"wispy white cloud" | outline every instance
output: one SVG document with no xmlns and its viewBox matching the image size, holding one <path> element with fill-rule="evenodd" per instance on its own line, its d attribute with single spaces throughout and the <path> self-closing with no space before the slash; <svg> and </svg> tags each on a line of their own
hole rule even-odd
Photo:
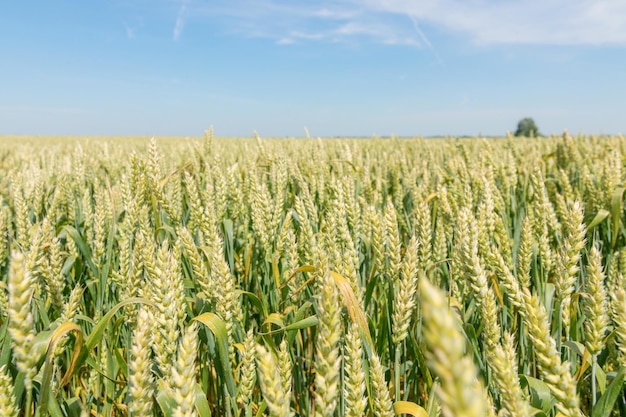
<svg viewBox="0 0 626 417">
<path fill-rule="evenodd" d="M 403 24 L 397 25 L 398 16 L 391 13 L 372 11 L 367 7 L 356 6 L 347 0 L 332 1 L 316 0 L 309 2 L 274 0 L 260 2 L 253 0 L 240 0 L 222 1 L 218 0 L 208 5 L 204 3 L 189 3 L 188 14 L 208 18 L 222 18 L 228 22 L 227 32 L 247 37 L 256 37 L 272 39 L 278 44 L 288 45 L 311 41 L 342 43 L 353 43 L 362 40 L 381 44 L 418 46 L 424 43 L 405 17 L 401 17 Z"/>
<path fill-rule="evenodd" d="M 173 31 L 173 40 L 176 41 L 179 39 L 182 33 L 185 26 L 186 21 L 187 3 L 186 1 L 182 1 L 182 3 L 178 11 L 177 17 Z"/>
<path fill-rule="evenodd" d="M 422 41 L 427 47 L 432 48 L 432 44 L 431 43 L 419 26 L 416 18 L 412 17 L 411 16 L 411 21 L 413 24 L 415 30 L 419 36 Z"/>
<path fill-rule="evenodd" d="M 136 40 L 139 32 L 140 32 L 144 25 L 143 17 L 140 16 L 133 19 L 128 20 L 124 20 L 122 23 L 124 28 L 127 39 L 132 40 Z"/>
<path fill-rule="evenodd" d="M 129 25 L 125 23 L 124 25 L 125 27 L 126 35 L 129 40 L 135 40 L 136 38 L 136 34 L 134 28 L 130 27 Z"/>
<path fill-rule="evenodd" d="M 473 42 L 479 44 L 509 44 L 513 43 L 562 45 L 567 44 L 626 44 L 626 2 L 619 0 L 530 0 L 508 1 L 482 0 L 469 1 L 453 0 L 424 0 L 420 1 L 402 0 L 366 0 L 357 3 L 373 13 L 406 15 L 420 22 L 424 22 L 447 31 L 465 35 Z"/>
<path fill-rule="evenodd" d="M 281 0 L 268 0 L 261 2 L 253 0 L 217 0 L 210 3 L 183 2 L 179 9 L 174 32 L 174 40 L 179 38 L 185 25 L 186 14 L 191 14 L 216 18 L 221 17 L 228 19 L 230 32 L 252 37 L 267 37 L 280 44 L 290 44 L 307 41 L 351 42 L 361 40 L 384 44 L 433 47 L 426 31 L 435 30 L 461 36 L 475 44 L 538 44 L 571 45 L 626 44 L 626 2 L 622 0 L 519 0 L 515 1 L 483 0 L 318 0 L 304 2 Z"/>
<path fill-rule="evenodd" d="M 385 23 L 376 21 L 364 22 L 352 20 L 345 23 L 329 32 L 334 36 L 339 37 L 349 37 L 366 36 L 386 44 L 395 44 L 418 45 L 421 43 L 410 33 L 404 33 L 395 30 L 389 25 Z"/>
</svg>

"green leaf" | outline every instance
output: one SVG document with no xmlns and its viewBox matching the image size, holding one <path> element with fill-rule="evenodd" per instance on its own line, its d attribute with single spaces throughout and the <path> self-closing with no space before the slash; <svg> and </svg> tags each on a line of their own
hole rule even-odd
<svg viewBox="0 0 626 417">
<path fill-rule="evenodd" d="M 612 237 L 611 248 L 615 248 L 615 245 L 617 240 L 621 217 L 622 211 L 622 201 L 624 192 L 626 189 L 625 187 L 619 187 L 614 190 L 612 195 L 611 202 L 611 209 L 612 231 Z"/>
<path fill-rule="evenodd" d="M 89 268 L 90 268 L 94 276 L 99 276 L 98 270 L 95 266 L 92 261 L 91 252 L 89 247 L 83 238 L 80 234 L 77 229 L 69 225 L 65 225 L 62 230 L 70 236 L 73 240 L 77 246 Z"/>
<path fill-rule="evenodd" d="M 300 320 L 289 325 L 284 328 L 285 331 L 289 331 L 302 329 L 315 326 L 319 323 L 319 318 L 318 320 L 317 316 L 314 315 L 301 320 Z"/>
<path fill-rule="evenodd" d="M 211 417 L 211 413 L 209 404 L 206 398 L 206 396 L 199 384 L 196 383 L 195 390 L 196 391 L 195 406 L 199 417 Z"/>
<path fill-rule="evenodd" d="M 592 229 L 603 222 L 610 215 L 609 211 L 608 211 L 604 209 L 600 209 L 594 217 L 587 227 L 589 231 L 590 230 Z"/>
<path fill-rule="evenodd" d="M 65 401 L 65 405 L 64 409 L 67 417 L 80 417 L 85 414 L 83 414 L 84 408 L 82 400 L 78 397 L 71 397 Z M 52 408 L 53 402 L 51 398 L 51 403 L 50 408 Z"/>
<path fill-rule="evenodd" d="M 609 417 L 617 399 L 622 390 L 624 379 L 624 368 L 621 368 L 598 401 L 592 411 L 591 417 Z"/>
<path fill-rule="evenodd" d="M 228 219 L 223 219 L 224 237 L 224 242 L 229 265 L 231 271 L 234 271 L 235 266 L 234 255 L 235 254 L 234 245 L 233 220 Z"/>
<path fill-rule="evenodd" d="M 598 391 L 603 394 L 606 390 L 607 378 L 606 374 L 604 371 L 600 366 L 596 366 L 595 374 L 597 383 L 598 383 Z"/>
<path fill-rule="evenodd" d="M 53 391 L 49 390 L 48 393 L 48 400 L 47 411 L 51 417 L 64 417 L 64 415 L 57 401 L 57 400 L 53 394 Z"/>
<path fill-rule="evenodd" d="M 351 320 L 358 325 L 361 336 L 364 340 L 363 346 L 368 356 L 371 357 L 372 355 L 374 344 L 368 326 L 366 317 L 353 291 L 349 281 L 339 273 L 330 270 L 330 273 L 342 297 L 343 304 L 347 309 Z"/>
<path fill-rule="evenodd" d="M 244 296 L 247 297 L 252 304 L 257 310 L 260 313 L 265 317 L 267 314 L 266 308 L 259 298 L 253 293 L 246 291 L 237 290 L 239 294 Z"/>
<path fill-rule="evenodd" d="M 552 406 L 552 397 L 549 389 L 547 385 L 542 381 L 538 379 L 531 377 L 527 375 L 522 375 L 521 379 L 526 382 L 529 388 L 531 399 L 531 405 L 536 408 L 541 410 L 547 414 Z"/>
<path fill-rule="evenodd" d="M 32 347 L 31 354 L 37 357 L 39 361 L 44 355 L 49 343 L 53 330 L 46 330 L 36 334 Z"/>
<path fill-rule="evenodd" d="M 257 412 L 256 417 L 261 417 L 267 408 L 267 404 L 264 399 L 259 407 L 258 411 Z"/>
<path fill-rule="evenodd" d="M 306 301 L 299 307 L 295 315 L 295 321 L 299 321 L 303 319 L 308 309 L 310 309 L 313 305 L 310 301 Z"/>
<path fill-rule="evenodd" d="M 44 371 L 41 386 L 41 396 L 40 409 L 44 416 L 48 409 L 48 404 L 53 366 L 54 355 L 58 345 L 63 339 L 63 337 L 70 332 L 76 332 L 76 338 L 73 357 L 70 366 L 66 372 L 66 376 L 72 374 L 73 370 L 73 366 L 72 365 L 76 363 L 76 359 L 80 353 L 80 349 L 82 342 L 83 333 L 81 328 L 74 323 L 66 322 L 57 327 L 52 333 L 48 343 L 45 360 Z"/>
<path fill-rule="evenodd" d="M 568 341 L 563 342 L 563 346 L 569 349 L 580 357 L 583 357 L 585 352 L 585 348 L 583 344 L 579 342 L 573 341 L 568 340 Z"/>
<path fill-rule="evenodd" d="M 294 319 L 294 323 L 304 319 L 306 314 L 307 314 L 309 309 L 311 308 L 313 304 L 307 300 L 299 307 L 296 313 Z M 297 332 L 293 331 L 294 332 L 288 332 L 287 339 L 288 345 L 291 345 L 297 336 Z"/>
<path fill-rule="evenodd" d="M 315 266 L 309 265 L 303 265 L 294 270 L 288 278 L 281 284 L 280 289 L 283 289 L 298 273 L 305 272 L 315 272 L 316 270 Z"/>
<path fill-rule="evenodd" d="M 275 334 L 281 332 L 286 332 L 293 331 L 314 326 L 319 323 L 318 317 L 314 315 L 295 322 L 289 325 L 285 326 L 281 318 L 277 313 L 274 313 L 268 317 L 261 327 L 262 328 L 266 325 L 270 324 L 274 324 L 279 327 L 279 328 L 265 332 L 258 333 L 265 336 Z"/>
<path fill-rule="evenodd" d="M 167 389 L 161 389 L 157 394 L 156 398 L 160 408 L 162 412 L 165 417 L 173 417 L 173 411 L 175 407 L 175 402 L 173 398 L 169 393 Z"/>
<path fill-rule="evenodd" d="M 276 313 L 270 313 L 260 327 L 262 330 L 266 327 L 269 329 L 267 333 L 270 334 L 274 332 L 270 329 L 272 324 L 279 328 L 279 329 L 283 329 L 285 325 L 280 314 Z"/>
<path fill-rule="evenodd" d="M 95 348 L 100 342 L 103 336 L 105 330 L 110 321 L 118 310 L 127 305 L 140 303 L 144 304 L 153 305 L 150 301 L 142 298 L 131 298 L 115 305 L 105 316 L 101 318 L 87 338 L 84 345 L 79 354 L 74 356 L 67 373 L 63 378 L 60 385 L 64 386 L 68 383 L 70 378 L 80 369 L 85 362 L 91 350 Z M 69 372 L 70 369 L 73 372 Z"/>
<path fill-rule="evenodd" d="M 162 231 L 167 234 L 169 235 L 169 239 L 174 240 L 176 239 L 176 232 L 174 228 L 166 224 L 162 224 L 157 228 L 155 232 L 157 234 Z"/>
<path fill-rule="evenodd" d="M 235 383 L 232 370 L 231 370 L 228 345 L 228 336 L 225 324 L 221 318 L 215 314 L 210 312 L 206 312 L 196 317 L 193 320 L 200 322 L 208 327 L 216 338 L 218 354 L 217 369 L 223 380 L 226 383 L 228 391 L 231 397 L 235 397 L 237 389 Z"/>
</svg>

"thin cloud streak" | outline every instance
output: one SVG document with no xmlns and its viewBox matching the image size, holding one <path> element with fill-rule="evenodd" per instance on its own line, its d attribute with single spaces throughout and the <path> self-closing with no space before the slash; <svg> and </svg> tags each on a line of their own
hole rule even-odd
<svg viewBox="0 0 626 417">
<path fill-rule="evenodd" d="M 433 48 L 431 43 L 424 33 L 420 28 L 417 21 L 414 17 L 410 17 L 413 24 L 415 30 L 418 34 L 423 43 L 428 47 L 432 49 Z"/>
<path fill-rule="evenodd" d="M 144 22 L 142 16 L 137 18 L 133 19 L 132 18 L 130 22 L 127 20 L 122 21 L 127 39 L 132 41 L 137 40 L 138 34 L 143 27 Z"/>
<path fill-rule="evenodd" d="M 416 19 L 445 29 L 450 32 L 468 35 L 470 40 L 477 44 L 537 44 L 570 45 L 626 44 L 626 2 L 615 0 L 597 0 L 592 2 L 580 0 L 573 1 L 563 0 L 524 0 L 512 2 L 491 1 L 471 2 L 456 0 L 426 0 L 417 2 L 408 0 L 365 0 L 364 7 L 373 12 L 406 15 Z"/>
<path fill-rule="evenodd" d="M 126 33 L 127 39 L 131 40 L 135 40 L 136 38 L 136 34 L 134 29 L 127 24 L 126 23 L 124 24 Z"/>
<path fill-rule="evenodd" d="M 208 19 L 225 18 L 229 22 L 227 31 L 231 34 L 246 37 L 273 39 L 277 44 L 288 45 L 311 41 L 323 41 L 331 43 L 356 43 L 363 41 L 391 45 L 421 46 L 421 40 L 410 25 L 397 25 L 397 17 L 386 13 L 372 13 L 361 7 L 355 7 L 348 1 L 343 0 L 330 3 L 326 1 L 315 1 L 308 3 L 287 2 L 278 0 L 262 2 L 240 0 L 227 3 L 221 2 L 210 5 L 194 3 L 188 10 L 188 14 L 195 17 Z"/>
<path fill-rule="evenodd" d="M 184 2 L 179 9 L 175 25 L 173 32 L 173 40 L 177 42 L 181 35 L 185 25 L 186 12 L 187 8 L 187 4 L 188 3 Z"/>
<path fill-rule="evenodd" d="M 280 44 L 291 44 L 307 40 L 338 42 L 370 41 L 383 44 L 432 47 L 424 28 L 429 27 L 462 36 L 472 43 L 479 45 L 502 44 L 595 45 L 609 44 L 626 45 L 626 2 L 618 0 L 524 0 L 505 2 L 492 0 L 478 1 L 443 0 L 318 0 L 304 3 L 281 0 L 259 2 L 249 0 L 233 0 L 229 2 L 219 1 L 210 5 L 185 3 L 180 8 L 173 38 L 178 39 L 184 27 L 186 14 L 210 17 L 227 17 L 231 24 L 230 30 L 243 36 L 269 38 Z"/>
</svg>

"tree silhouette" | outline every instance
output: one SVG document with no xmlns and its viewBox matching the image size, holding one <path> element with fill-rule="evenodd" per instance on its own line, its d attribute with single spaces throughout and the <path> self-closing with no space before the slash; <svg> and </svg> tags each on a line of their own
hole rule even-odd
<svg viewBox="0 0 626 417">
<path fill-rule="evenodd" d="M 517 129 L 514 136 L 535 137 L 540 136 L 538 128 L 535 122 L 532 118 L 523 118 L 518 122 Z"/>
</svg>

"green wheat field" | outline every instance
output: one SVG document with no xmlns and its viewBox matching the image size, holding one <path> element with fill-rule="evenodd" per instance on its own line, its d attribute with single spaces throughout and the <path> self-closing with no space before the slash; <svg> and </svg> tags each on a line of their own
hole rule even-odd
<svg viewBox="0 0 626 417">
<path fill-rule="evenodd" d="M 310 139 L 214 138 L 210 131 L 198 138 L 0 138 L 0 416 L 229 416 L 470 416 L 626 416 L 626 214 L 624 206 L 626 137 L 620 136 L 557 136 L 538 138 L 464 139 Z"/>
</svg>

